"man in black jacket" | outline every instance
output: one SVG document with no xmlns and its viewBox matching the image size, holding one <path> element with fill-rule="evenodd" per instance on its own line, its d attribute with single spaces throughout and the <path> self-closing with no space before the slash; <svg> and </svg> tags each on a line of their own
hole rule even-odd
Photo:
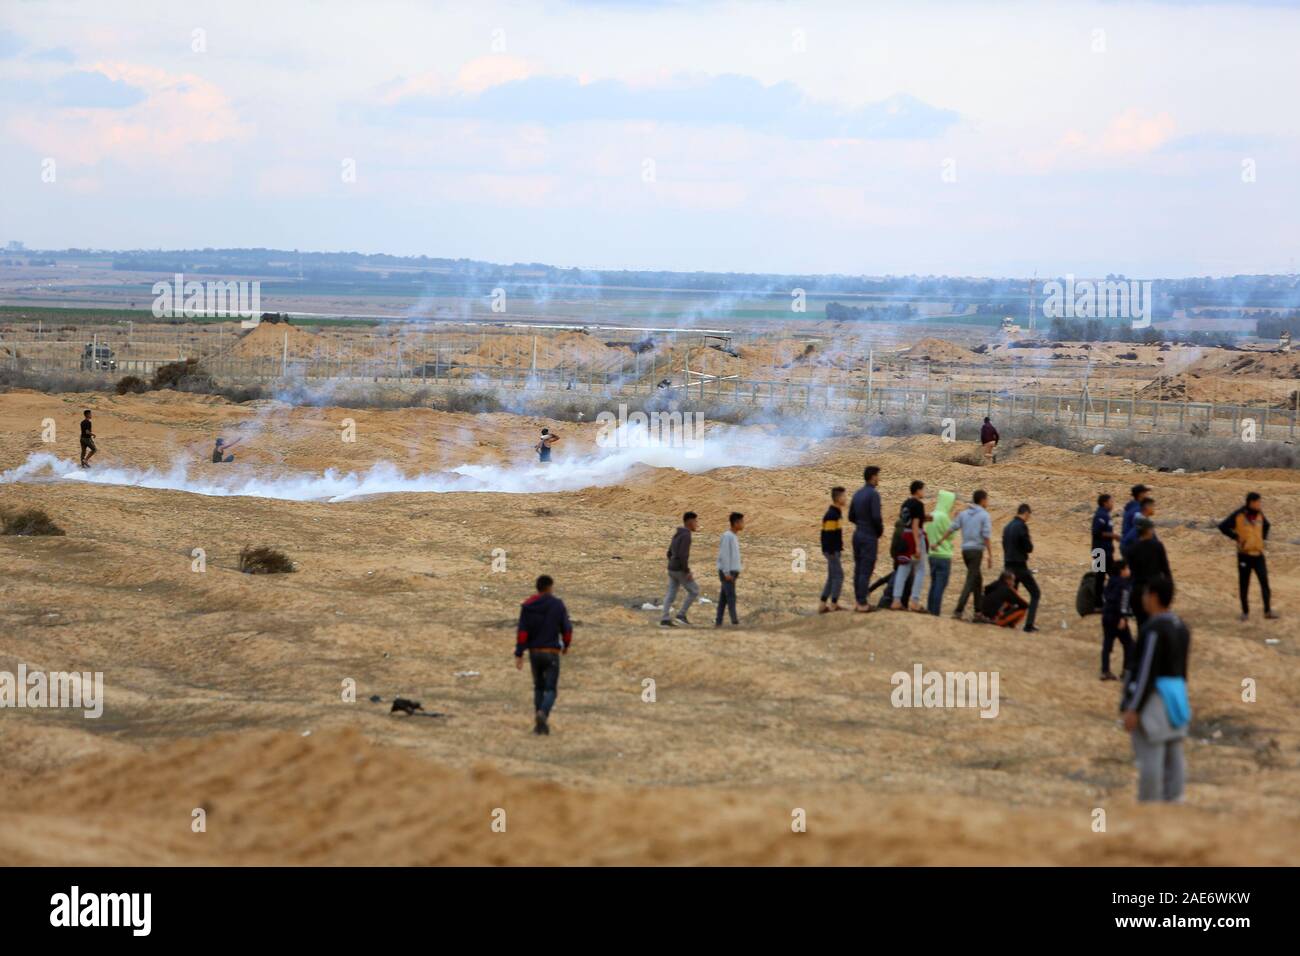
<svg viewBox="0 0 1300 956">
<path fill-rule="evenodd" d="M 669 627 L 690 624 L 686 614 L 699 595 L 699 588 L 694 579 L 689 565 L 692 535 L 698 528 L 698 518 L 696 513 L 688 511 L 683 516 L 683 525 L 676 530 L 667 552 L 668 589 L 664 602 L 660 627 Z M 679 588 L 685 589 L 687 595 L 675 619 L 672 615 L 671 610 Z"/>
<path fill-rule="evenodd" d="M 1162 576 L 1173 579 L 1164 545 L 1155 535 L 1155 522 L 1145 516 L 1139 515 L 1135 524 L 1139 539 L 1131 550 L 1128 560 L 1133 582 L 1131 601 L 1136 622 L 1140 628 L 1145 625 L 1147 615 L 1143 598 L 1143 594 L 1148 584 L 1156 578 Z"/>
<path fill-rule="evenodd" d="M 854 494 L 849 507 L 848 518 L 855 526 L 853 536 L 855 612 L 870 612 L 869 595 L 871 576 L 877 557 L 878 541 L 883 532 L 880 497 L 877 489 L 880 469 L 876 466 L 867 466 L 864 470 L 864 485 Z"/>
<path fill-rule="evenodd" d="M 1024 584 L 1030 600 L 1023 632 L 1036 632 L 1035 619 L 1041 595 L 1041 591 L 1028 565 L 1029 556 L 1034 550 L 1027 523 L 1033 513 L 1029 504 L 1023 503 L 1018 506 L 1016 516 L 1003 528 L 1002 541 L 1005 567 L 1013 573 L 1016 585 Z"/>
<path fill-rule="evenodd" d="M 1174 593 L 1173 581 L 1163 574 L 1148 581 L 1142 598 L 1147 621 L 1141 630 L 1133 658 L 1132 670 L 1125 673 L 1121 706 L 1125 729 L 1130 732 L 1138 767 L 1138 801 L 1179 801 L 1183 797 L 1185 773 L 1182 744 L 1188 725 L 1173 726 L 1165 693 L 1176 695 L 1179 684 L 1185 702 L 1190 642 L 1190 632 L 1184 622 L 1170 611 Z M 1174 685 L 1162 691 L 1156 684 L 1162 678 Z"/>
<path fill-rule="evenodd" d="M 522 669 L 524 651 L 528 650 L 534 686 L 535 734 L 549 735 L 548 718 L 557 697 L 560 666 L 560 656 L 567 653 L 571 643 L 573 629 L 564 602 L 552 594 L 553 580 L 549 575 L 541 575 L 536 582 L 537 593 L 523 602 L 517 630 L 517 642 L 515 651 L 516 669 Z"/>
</svg>

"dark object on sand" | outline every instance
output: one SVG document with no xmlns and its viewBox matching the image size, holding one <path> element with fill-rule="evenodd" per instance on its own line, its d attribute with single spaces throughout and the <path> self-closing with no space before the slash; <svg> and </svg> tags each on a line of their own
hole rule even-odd
<svg viewBox="0 0 1300 956">
<path fill-rule="evenodd" d="M 246 546 L 240 553 L 239 570 L 244 573 L 257 574 L 287 573 L 295 571 L 296 567 L 290 558 L 282 552 L 266 547 L 251 548 Z"/>
<path fill-rule="evenodd" d="M 65 536 L 65 531 L 56 525 L 53 521 L 43 510 L 35 508 L 28 508 L 19 510 L 4 512 L 2 516 L 3 526 L 3 534 L 23 536 Z"/>
<path fill-rule="evenodd" d="M 416 710 L 424 711 L 420 702 L 401 698 L 397 698 L 393 701 L 390 713 L 403 712 L 409 715 L 413 715 Z"/>
</svg>

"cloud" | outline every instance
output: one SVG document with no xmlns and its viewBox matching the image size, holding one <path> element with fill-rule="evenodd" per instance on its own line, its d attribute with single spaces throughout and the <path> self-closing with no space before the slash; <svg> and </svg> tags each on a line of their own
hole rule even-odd
<svg viewBox="0 0 1300 956">
<path fill-rule="evenodd" d="M 445 91 L 426 79 L 413 85 L 409 95 L 395 94 L 393 88 L 384 89 L 380 99 L 399 117 L 458 118 L 506 122 L 568 123 L 645 121 L 681 125 L 732 125 L 794 139 L 925 139 L 938 137 L 961 118 L 955 112 L 934 107 L 904 93 L 854 108 L 810 99 L 791 81 L 766 85 L 751 77 L 734 74 L 681 78 L 667 85 L 639 87 L 612 78 L 587 82 L 572 76 L 526 76 L 492 84 L 488 67 L 481 65 L 468 72 L 478 91 L 463 92 L 467 71 L 463 71 L 456 91 Z M 526 66 L 516 62 L 514 72 L 526 72 Z"/>
<path fill-rule="evenodd" d="M 76 58 L 74 53 L 66 47 L 53 47 L 34 52 L 27 58 L 37 61 L 69 64 L 75 62 Z"/>
<path fill-rule="evenodd" d="M 10 58 L 18 55 L 26 46 L 25 42 L 16 34 L 11 31 L 0 28 L 0 59 Z"/>
<path fill-rule="evenodd" d="M 67 108 L 95 108 L 122 109 L 136 105 L 144 101 L 148 95 L 145 90 L 131 85 L 120 79 L 113 79 L 99 71 L 75 71 L 60 76 L 47 86 L 48 98 L 52 105 Z"/>
</svg>

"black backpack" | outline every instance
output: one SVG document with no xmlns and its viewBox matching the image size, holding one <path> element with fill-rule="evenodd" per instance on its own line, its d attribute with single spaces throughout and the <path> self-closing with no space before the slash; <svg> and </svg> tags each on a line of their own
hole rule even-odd
<svg viewBox="0 0 1300 956">
<path fill-rule="evenodd" d="M 1096 596 L 1097 592 L 1097 577 L 1104 576 L 1104 572 L 1087 572 L 1082 577 L 1076 596 L 1076 611 L 1081 617 L 1100 612 L 1101 608 L 1097 604 Z"/>
</svg>

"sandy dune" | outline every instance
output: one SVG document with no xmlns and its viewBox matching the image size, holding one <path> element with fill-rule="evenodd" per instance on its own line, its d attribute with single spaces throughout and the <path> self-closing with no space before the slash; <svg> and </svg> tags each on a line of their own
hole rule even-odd
<svg viewBox="0 0 1300 956">
<path fill-rule="evenodd" d="M 1027 444 L 992 469 L 956 463 L 964 449 L 932 438 L 815 440 L 792 438 L 767 468 L 725 466 L 693 474 L 640 463 L 611 485 L 551 493 L 405 493 L 329 502 L 218 496 L 67 481 L 0 485 L 0 505 L 44 507 L 67 531 L 66 538 L 0 538 L 0 667 L 104 671 L 108 703 L 99 721 L 61 710 L 10 710 L 1 715 L 0 847 L 10 862 L 115 863 L 1250 863 L 1291 862 L 1300 846 L 1297 608 L 1300 502 L 1293 472 L 1163 475 L 1105 458 Z M 102 467 L 167 468 L 183 458 L 192 477 L 225 478 L 206 458 L 213 435 L 247 435 L 236 469 L 259 475 L 361 470 L 386 460 L 408 474 L 522 461 L 541 421 L 513 416 L 301 408 L 162 393 L 127 397 L 11 393 L 0 396 L 0 472 L 43 452 L 42 419 L 57 420 L 59 457 L 73 458 L 80 408 L 95 408 Z M 999 528 L 1020 499 L 1035 503 L 1036 567 L 1047 593 L 1037 636 L 906 614 L 816 616 L 821 570 L 815 532 L 830 484 L 852 484 L 867 460 L 884 466 L 883 496 L 892 512 L 913 476 L 962 494 L 988 487 Z M 1099 622 L 1073 614 L 1091 501 L 1103 487 L 1120 496 L 1137 477 L 1154 486 L 1193 641 L 1192 701 L 1197 713 L 1187 807 L 1137 808 L 1127 738 L 1117 727 L 1114 686 L 1096 681 Z M 680 512 L 691 507 L 705 518 L 693 561 L 711 598 L 716 537 L 728 510 L 746 511 L 740 630 L 660 630 L 640 604 L 663 597 L 662 553 Z M 551 738 L 530 735 L 528 679 L 511 667 L 512 623 L 535 574 L 553 573 L 578 627 L 574 653 L 566 658 Z M 1274 526 L 1271 563 L 1281 622 L 1238 625 L 1231 546 L 1209 527 L 1251 488 L 1263 491 Z M 893 708 L 889 675 L 918 663 L 935 670 L 998 670 L 1001 713 Z M 281 546 L 301 567 L 294 575 L 251 578 L 233 570 L 242 545 Z M 552 423 L 563 435 L 556 463 L 596 454 L 596 426 Z M 415 697 L 446 717 L 393 717 L 369 695 Z M 190 832 L 194 808 L 208 808 L 208 832 Z M 808 833 L 791 833 L 792 809 L 808 811 Z M 1108 811 L 1108 833 L 1091 832 L 1094 808 Z M 356 421 L 356 443 L 339 440 L 341 419 Z M 1244 678 L 1258 682 L 1258 702 L 1241 701 Z M 505 835 L 489 828 L 496 807 L 508 813 Z M 493 549 L 506 549 L 507 572 L 492 572 Z M 206 550 L 207 571 L 191 571 L 193 548 Z M 793 549 L 807 552 L 807 573 L 792 569 Z M 751 430 L 754 446 L 775 440 L 770 430 Z M 356 703 L 341 700 L 346 680 L 356 681 Z M 655 681 L 656 701 L 642 701 L 644 680 Z M 701 626 L 713 607 L 691 612 Z"/>
</svg>

